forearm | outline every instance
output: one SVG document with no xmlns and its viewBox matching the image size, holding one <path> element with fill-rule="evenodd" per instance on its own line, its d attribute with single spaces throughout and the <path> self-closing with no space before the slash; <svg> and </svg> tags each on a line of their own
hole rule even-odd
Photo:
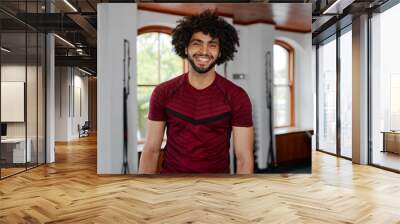
<svg viewBox="0 0 400 224">
<path fill-rule="evenodd" d="M 140 159 L 139 170 L 139 174 L 156 174 L 157 172 L 158 161 L 160 152 L 159 148 L 158 150 L 150 149 L 145 147 L 143 151 Z"/>
<path fill-rule="evenodd" d="M 254 171 L 254 166 L 253 145 L 253 141 L 254 137 L 253 136 L 254 134 L 253 127 L 234 127 L 233 130 L 234 142 L 236 159 L 237 163 L 237 174 L 252 174 Z"/>
<path fill-rule="evenodd" d="M 246 157 L 239 157 L 236 159 L 237 163 L 237 174 L 253 174 L 254 170 L 254 161 L 252 156 L 248 156 Z"/>
</svg>

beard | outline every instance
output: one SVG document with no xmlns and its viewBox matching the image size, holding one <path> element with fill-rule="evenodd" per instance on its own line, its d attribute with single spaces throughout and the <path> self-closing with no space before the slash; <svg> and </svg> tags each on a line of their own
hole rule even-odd
<svg viewBox="0 0 400 224">
<path fill-rule="evenodd" d="M 210 64 L 209 66 L 205 67 L 202 68 L 197 66 L 194 61 L 193 56 L 192 58 L 189 54 L 187 58 L 192 67 L 197 73 L 202 74 L 209 72 L 211 69 L 215 67 L 216 63 L 217 60 L 213 60 Z M 211 56 L 206 56 L 209 57 L 211 61 L 214 58 Z M 201 55 L 194 55 L 197 56 L 203 56 Z"/>
</svg>

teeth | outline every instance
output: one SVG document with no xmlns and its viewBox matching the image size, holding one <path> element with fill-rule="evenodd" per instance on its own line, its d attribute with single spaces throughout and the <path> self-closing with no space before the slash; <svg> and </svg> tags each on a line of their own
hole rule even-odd
<svg viewBox="0 0 400 224">
<path fill-rule="evenodd" d="M 197 59 L 204 62 L 209 61 L 209 58 L 205 57 L 200 57 Z"/>
</svg>

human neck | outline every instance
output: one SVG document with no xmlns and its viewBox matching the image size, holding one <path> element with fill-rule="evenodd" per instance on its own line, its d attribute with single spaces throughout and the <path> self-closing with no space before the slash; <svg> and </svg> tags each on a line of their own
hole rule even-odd
<svg viewBox="0 0 400 224">
<path fill-rule="evenodd" d="M 189 68 L 188 78 L 190 85 L 196 89 L 200 90 L 206 88 L 212 84 L 216 77 L 216 74 L 215 69 L 212 69 L 206 73 L 203 73 L 201 74 L 197 72 L 192 68 Z"/>
</svg>

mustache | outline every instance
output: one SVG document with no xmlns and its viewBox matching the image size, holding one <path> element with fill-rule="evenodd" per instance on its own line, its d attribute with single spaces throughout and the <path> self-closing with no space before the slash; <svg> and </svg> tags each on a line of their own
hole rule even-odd
<svg viewBox="0 0 400 224">
<path fill-rule="evenodd" d="M 194 54 L 193 57 L 207 57 L 209 59 L 213 59 L 214 57 L 210 55 L 200 54 Z"/>
</svg>

